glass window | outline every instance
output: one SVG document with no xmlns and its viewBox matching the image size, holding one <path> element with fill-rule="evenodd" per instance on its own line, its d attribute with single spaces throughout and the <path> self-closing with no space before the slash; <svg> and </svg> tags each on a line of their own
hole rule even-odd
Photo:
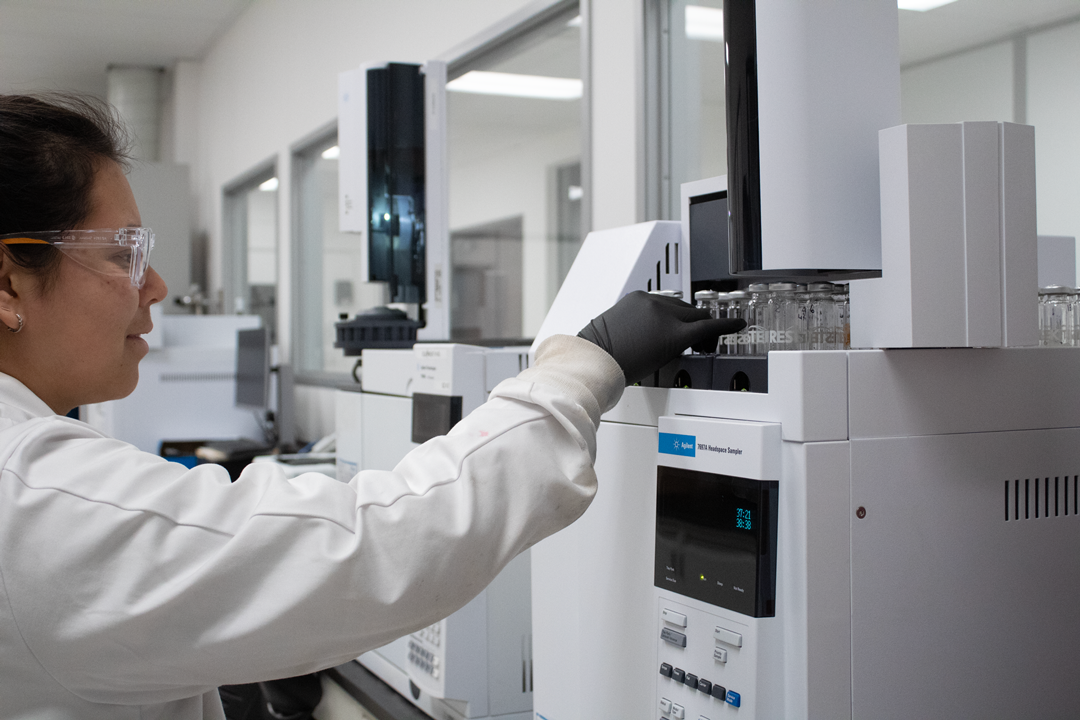
<svg viewBox="0 0 1080 720">
<path fill-rule="evenodd" d="M 447 118 L 451 276 L 451 336 L 454 341 L 472 342 L 531 337 L 536 333 L 582 241 L 582 89 L 580 21 L 575 6 L 510 41 L 448 68 Z"/>
<path fill-rule="evenodd" d="M 277 212 L 278 180 L 275 169 L 271 167 L 255 174 L 252 178 L 226 190 L 224 208 L 225 215 L 228 269 L 226 275 L 226 310 L 241 314 L 259 314 L 271 334 L 272 342 L 276 342 L 276 301 L 278 274 L 277 251 Z"/>
<path fill-rule="evenodd" d="M 363 282 L 363 255 L 365 251 L 361 234 L 339 232 L 338 205 L 338 153 L 336 133 L 332 133 L 296 152 L 293 159 L 293 184 L 295 196 L 294 257 L 295 279 L 294 365 L 299 378 L 312 380 L 326 373 L 340 374 L 351 370 L 356 360 L 345 355 L 333 346 L 336 338 L 335 323 L 353 316 L 360 311 L 388 302 L 386 283 Z"/>
<path fill-rule="evenodd" d="M 648 5 L 647 31 L 650 35 L 647 47 L 646 91 L 647 97 L 649 182 L 646 193 L 647 215 L 650 219 L 678 219 L 680 214 L 680 186 L 684 183 L 726 174 L 726 137 L 723 22 L 722 0 L 658 0 Z"/>
</svg>

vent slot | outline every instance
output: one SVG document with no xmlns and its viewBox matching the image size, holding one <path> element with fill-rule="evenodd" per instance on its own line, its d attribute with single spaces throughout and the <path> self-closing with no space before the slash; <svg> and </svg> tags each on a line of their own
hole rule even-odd
<svg viewBox="0 0 1080 720">
<path fill-rule="evenodd" d="M 1075 475 L 1004 481 L 1005 521 L 1017 521 L 1021 519 L 1046 519 L 1052 517 L 1077 516 L 1080 512 L 1080 505 L 1078 495 L 1080 488 L 1080 476 Z"/>
</svg>

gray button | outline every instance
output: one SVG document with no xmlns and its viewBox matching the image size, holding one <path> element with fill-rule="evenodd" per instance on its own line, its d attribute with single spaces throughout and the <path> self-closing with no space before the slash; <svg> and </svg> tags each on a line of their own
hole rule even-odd
<svg viewBox="0 0 1080 720">
<path fill-rule="evenodd" d="M 686 635 L 678 632 L 669 628 L 663 628 L 661 634 L 661 638 L 665 641 L 676 646 L 686 648 Z"/>
<path fill-rule="evenodd" d="M 719 662 L 726 663 L 728 658 L 728 651 L 723 648 L 718 647 L 714 649 L 714 659 Z"/>
</svg>

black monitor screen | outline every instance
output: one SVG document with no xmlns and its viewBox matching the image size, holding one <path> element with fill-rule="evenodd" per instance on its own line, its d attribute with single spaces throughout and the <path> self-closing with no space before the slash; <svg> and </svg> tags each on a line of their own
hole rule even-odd
<svg viewBox="0 0 1080 720">
<path fill-rule="evenodd" d="M 696 471 L 658 466 L 654 585 L 658 587 L 754 617 L 772 616 L 775 612 L 775 583 L 778 482 L 760 481 Z"/>
<path fill-rule="evenodd" d="M 265 327 L 251 330 L 240 330 L 237 334 L 238 338 L 236 372 L 236 384 L 235 405 L 263 409 L 268 407 L 270 367 L 268 333 Z"/>
<path fill-rule="evenodd" d="M 689 205 L 690 263 L 692 282 L 726 280 L 735 279 L 729 271 L 728 244 L 728 200 L 726 191 L 722 191 L 691 198 Z"/>
</svg>

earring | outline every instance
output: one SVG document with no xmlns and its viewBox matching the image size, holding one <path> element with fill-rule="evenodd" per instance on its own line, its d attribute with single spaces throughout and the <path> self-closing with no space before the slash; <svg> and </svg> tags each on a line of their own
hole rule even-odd
<svg viewBox="0 0 1080 720">
<path fill-rule="evenodd" d="M 23 328 L 24 320 L 20 314 L 16 313 L 16 316 L 18 320 L 18 328 L 8 328 L 9 332 L 16 334 L 20 332 Z"/>
</svg>

